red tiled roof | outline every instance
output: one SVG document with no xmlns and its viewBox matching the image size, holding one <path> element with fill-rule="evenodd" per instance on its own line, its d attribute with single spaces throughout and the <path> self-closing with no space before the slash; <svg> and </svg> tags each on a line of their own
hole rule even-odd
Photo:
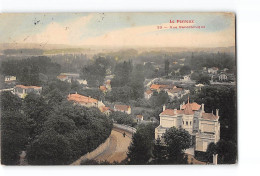
<svg viewBox="0 0 260 176">
<path fill-rule="evenodd" d="M 101 112 L 105 112 L 109 110 L 110 110 L 110 108 L 105 106 L 103 106 L 99 108 Z"/>
<path fill-rule="evenodd" d="M 21 85 L 17 85 L 15 86 L 23 89 L 30 89 L 28 88 L 39 89 L 43 87 L 35 86 L 27 86 Z"/>
<path fill-rule="evenodd" d="M 115 105 L 115 109 L 124 111 L 128 111 L 128 108 L 130 108 L 130 106 L 124 105 Z"/>
<path fill-rule="evenodd" d="M 184 89 L 180 88 L 175 88 L 168 91 L 168 92 L 172 93 L 176 93 L 182 91 Z"/>
<path fill-rule="evenodd" d="M 194 113 L 192 107 L 193 106 L 189 103 L 187 104 L 186 105 L 184 109 L 184 114 L 189 115 L 195 114 Z"/>
<path fill-rule="evenodd" d="M 190 104 L 193 111 L 196 111 L 200 109 L 201 105 L 200 105 L 195 102 L 191 103 L 188 104 Z M 187 104 L 186 104 L 184 105 L 183 105 L 181 109 L 185 109 Z"/>
<path fill-rule="evenodd" d="M 78 94 L 71 94 L 69 95 L 68 95 L 67 99 L 68 101 L 72 101 L 80 103 L 96 103 L 99 101 L 93 98 L 89 97 L 88 97 Z"/>
<path fill-rule="evenodd" d="M 143 115 L 137 115 L 136 117 L 140 119 L 143 118 Z"/>
<path fill-rule="evenodd" d="M 177 87 L 173 85 L 163 85 L 157 84 L 153 84 L 149 87 L 152 89 L 158 90 L 159 89 L 172 89 Z"/>
<path fill-rule="evenodd" d="M 144 93 L 148 94 L 148 95 L 153 93 L 153 91 L 149 90 L 148 90 Z"/>
<path fill-rule="evenodd" d="M 104 86 L 100 86 L 100 90 L 102 91 L 106 91 L 108 89 Z"/>
<path fill-rule="evenodd" d="M 59 79 L 67 78 L 67 76 L 65 75 L 60 75 L 56 77 Z"/>
<path fill-rule="evenodd" d="M 202 113 L 202 118 L 206 120 L 219 120 L 217 119 L 220 118 L 215 115 L 211 113 Z"/>
</svg>

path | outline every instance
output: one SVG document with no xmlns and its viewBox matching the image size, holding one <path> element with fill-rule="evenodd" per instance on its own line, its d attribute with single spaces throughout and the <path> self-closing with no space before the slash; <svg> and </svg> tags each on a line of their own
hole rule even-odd
<svg viewBox="0 0 260 176">
<path fill-rule="evenodd" d="M 99 161 L 105 161 L 105 160 L 111 163 L 115 162 L 120 162 L 127 158 L 127 154 L 128 148 L 131 142 L 131 138 L 132 136 L 131 134 L 126 132 L 126 136 L 124 137 L 123 135 L 124 131 L 122 130 L 116 129 L 114 128 L 111 133 L 110 138 L 110 144 L 108 148 L 103 152 L 101 154 L 94 158 L 94 160 Z"/>
</svg>

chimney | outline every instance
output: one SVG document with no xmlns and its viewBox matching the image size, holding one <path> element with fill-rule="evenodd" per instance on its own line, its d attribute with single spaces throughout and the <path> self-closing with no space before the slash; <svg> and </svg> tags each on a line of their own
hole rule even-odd
<svg viewBox="0 0 260 176">
<path fill-rule="evenodd" d="M 165 111 L 166 107 L 164 103 L 163 107 L 163 111 Z"/>
<path fill-rule="evenodd" d="M 217 165 L 218 154 L 213 154 L 213 165 Z"/>
<path fill-rule="evenodd" d="M 219 109 L 216 109 L 216 115 L 218 118 L 219 114 Z"/>
<path fill-rule="evenodd" d="M 204 113 L 205 112 L 204 109 L 204 104 L 202 102 L 202 112 Z"/>
</svg>

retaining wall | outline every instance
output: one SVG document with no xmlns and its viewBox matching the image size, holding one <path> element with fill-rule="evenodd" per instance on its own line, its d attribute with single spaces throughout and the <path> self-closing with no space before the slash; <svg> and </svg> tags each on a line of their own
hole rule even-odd
<svg viewBox="0 0 260 176">
<path fill-rule="evenodd" d="M 81 162 L 85 160 L 90 160 L 96 157 L 103 152 L 109 147 L 110 143 L 110 137 L 108 137 L 106 141 L 98 146 L 98 148 L 97 148 L 91 152 L 86 154 L 87 155 L 84 155 L 81 157 L 76 161 L 71 164 L 72 165 L 80 165 Z"/>
</svg>

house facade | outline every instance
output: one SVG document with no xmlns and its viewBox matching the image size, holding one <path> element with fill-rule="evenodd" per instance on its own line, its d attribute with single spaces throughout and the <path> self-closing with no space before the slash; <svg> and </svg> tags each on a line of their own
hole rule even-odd
<svg viewBox="0 0 260 176">
<path fill-rule="evenodd" d="M 155 130 L 155 139 L 162 138 L 167 129 L 172 128 L 170 127 L 182 128 L 189 132 L 192 137 L 193 142 L 194 146 L 192 147 L 195 151 L 206 152 L 208 146 L 211 142 L 215 143 L 219 141 L 220 137 L 220 132 L 219 113 L 219 109 L 216 110 L 216 116 L 212 113 L 206 113 L 204 110 L 204 104 L 200 105 L 195 102 L 190 103 L 188 98 L 188 103 L 180 105 L 180 110 L 174 109 L 167 109 L 164 105 L 163 111 L 160 115 L 160 124 Z"/>
<path fill-rule="evenodd" d="M 15 94 L 21 98 L 25 98 L 28 93 L 32 93 L 32 92 L 36 94 L 40 95 L 42 91 L 42 87 L 34 86 L 28 86 L 20 85 L 16 85 L 14 88 L 14 94 Z"/>
<path fill-rule="evenodd" d="M 5 83 L 7 84 L 11 84 L 16 82 L 16 77 L 14 76 L 5 76 Z"/>
<path fill-rule="evenodd" d="M 175 89 L 168 90 L 167 93 L 170 98 L 173 99 L 176 97 L 177 98 L 181 98 L 182 97 L 188 93 L 189 93 L 189 90 L 185 90 L 182 88 L 173 88 Z"/>
<path fill-rule="evenodd" d="M 226 81 L 228 78 L 226 74 L 222 73 L 221 73 L 218 78 L 219 78 L 219 81 Z"/>
<path fill-rule="evenodd" d="M 94 107 L 99 108 L 105 106 L 102 101 L 98 101 L 98 100 L 93 98 L 81 95 L 76 92 L 75 94 L 69 94 L 67 98 L 68 101 L 72 101 L 77 104 L 90 108 L 90 107 Z"/>
<path fill-rule="evenodd" d="M 114 105 L 114 111 L 118 111 L 123 112 L 127 114 L 131 114 L 131 106 L 125 105 Z"/>
<path fill-rule="evenodd" d="M 216 67 L 211 67 L 213 68 L 208 68 L 208 73 L 211 74 L 217 74 L 217 73 L 219 69 Z"/>
<path fill-rule="evenodd" d="M 153 91 L 149 90 L 147 90 L 146 92 L 145 90 L 144 97 L 145 99 L 149 100 L 153 94 Z"/>
</svg>

